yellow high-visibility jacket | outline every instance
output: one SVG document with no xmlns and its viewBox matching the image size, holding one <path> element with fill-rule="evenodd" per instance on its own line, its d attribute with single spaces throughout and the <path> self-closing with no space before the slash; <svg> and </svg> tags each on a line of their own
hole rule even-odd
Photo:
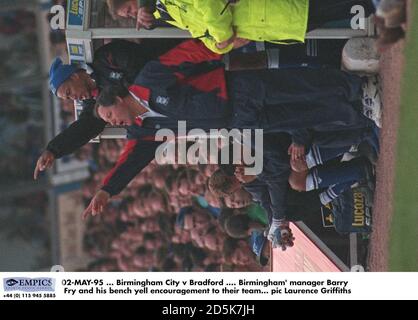
<svg viewBox="0 0 418 320">
<path fill-rule="evenodd" d="M 166 21 L 181 29 L 188 30 L 194 38 L 200 38 L 208 48 L 217 53 L 226 53 L 232 49 L 232 45 L 220 51 L 215 44 L 228 40 L 233 34 L 234 28 L 238 37 L 256 41 L 265 41 L 279 43 L 304 42 L 308 20 L 309 0 L 241 0 L 234 5 L 229 5 L 225 11 L 221 14 L 228 0 L 159 0 L 165 5 L 167 12 L 174 21 Z M 158 9 L 154 14 L 156 18 L 161 18 Z"/>
</svg>

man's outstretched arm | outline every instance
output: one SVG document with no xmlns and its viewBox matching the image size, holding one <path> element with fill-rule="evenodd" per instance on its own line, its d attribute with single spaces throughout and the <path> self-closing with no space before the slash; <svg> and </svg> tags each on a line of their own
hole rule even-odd
<svg viewBox="0 0 418 320">
<path fill-rule="evenodd" d="M 102 188 L 95 195 L 82 215 L 84 220 L 90 214 L 94 215 L 102 213 L 108 201 L 112 196 L 116 195 L 122 191 L 136 175 L 140 173 L 155 157 L 155 151 L 161 142 L 152 141 L 130 140 L 125 147 L 121 154 L 117 163 L 104 179 Z"/>
<path fill-rule="evenodd" d="M 83 111 L 78 120 L 74 122 L 49 142 L 45 150 L 38 159 L 34 172 L 34 179 L 36 180 L 40 172 L 50 168 L 55 160 L 72 153 L 87 143 L 92 139 L 102 132 L 106 124 L 103 120 L 97 118 L 93 115 L 92 106 L 90 111 L 90 109 Z"/>
</svg>

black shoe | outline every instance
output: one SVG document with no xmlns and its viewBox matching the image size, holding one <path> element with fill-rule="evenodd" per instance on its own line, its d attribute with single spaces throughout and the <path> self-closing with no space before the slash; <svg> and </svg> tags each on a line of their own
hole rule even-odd
<svg viewBox="0 0 418 320">
<path fill-rule="evenodd" d="M 360 144 L 357 149 L 357 152 L 359 156 L 362 156 L 368 159 L 372 165 L 376 165 L 378 160 L 378 155 L 374 147 L 369 144 L 369 143 L 365 141 L 361 143 Z"/>
<path fill-rule="evenodd" d="M 375 168 L 369 161 L 366 161 L 364 168 L 365 170 L 365 179 L 364 183 L 374 192 L 376 183 Z"/>
</svg>

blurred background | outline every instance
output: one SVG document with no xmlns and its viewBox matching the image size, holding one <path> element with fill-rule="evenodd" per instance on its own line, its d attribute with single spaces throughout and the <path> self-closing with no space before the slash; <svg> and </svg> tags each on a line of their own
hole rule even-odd
<svg viewBox="0 0 418 320">
<path fill-rule="evenodd" d="M 64 3 L 66 1 L 1 1 L 0 8 L 0 118 L 1 123 L 0 136 L 1 161 L 0 168 L 0 254 L 0 270 L 5 271 L 41 270 L 50 267 L 57 258 L 58 235 L 55 214 L 58 210 L 59 189 L 60 183 L 52 188 L 51 183 L 52 177 L 69 172 L 67 188 L 80 189 L 80 180 L 88 176 L 87 164 L 73 158 L 63 159 L 51 176 L 44 176 L 37 182 L 33 181 L 33 168 L 46 143 L 55 134 L 54 125 L 63 127 L 71 120 L 73 107 L 67 109 L 63 102 L 54 101 L 49 92 L 47 78 L 49 64 L 52 56 L 61 55 L 66 51 L 66 45 L 64 31 L 51 31 L 49 24 L 48 15 L 51 5 Z M 54 113 L 52 106 L 62 102 L 63 108 Z"/>
</svg>

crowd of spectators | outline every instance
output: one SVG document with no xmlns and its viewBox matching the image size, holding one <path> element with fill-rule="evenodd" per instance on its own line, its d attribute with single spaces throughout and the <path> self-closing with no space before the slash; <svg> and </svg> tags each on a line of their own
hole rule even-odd
<svg viewBox="0 0 418 320">
<path fill-rule="evenodd" d="M 244 190 L 234 194 L 233 198 L 228 197 L 221 199 L 213 195 L 207 187 L 207 179 L 217 170 L 217 165 L 158 165 L 154 161 L 136 177 L 124 191 L 112 200 L 103 214 L 88 221 L 84 241 L 85 249 L 92 258 L 89 270 L 96 271 L 268 271 L 269 246 L 266 244 L 263 249 L 264 258 L 260 260 L 252 251 L 251 232 L 262 233 L 267 223 L 265 213 L 259 208 L 254 208 L 250 194 Z M 94 161 L 90 161 L 92 174 L 91 178 L 84 182 L 82 189 L 83 199 L 87 205 L 95 192 L 100 186 L 106 174 L 115 163 L 126 140 L 102 140 L 100 144 L 89 144 L 81 149 L 77 156 L 87 160 L 93 154 Z"/>
</svg>

